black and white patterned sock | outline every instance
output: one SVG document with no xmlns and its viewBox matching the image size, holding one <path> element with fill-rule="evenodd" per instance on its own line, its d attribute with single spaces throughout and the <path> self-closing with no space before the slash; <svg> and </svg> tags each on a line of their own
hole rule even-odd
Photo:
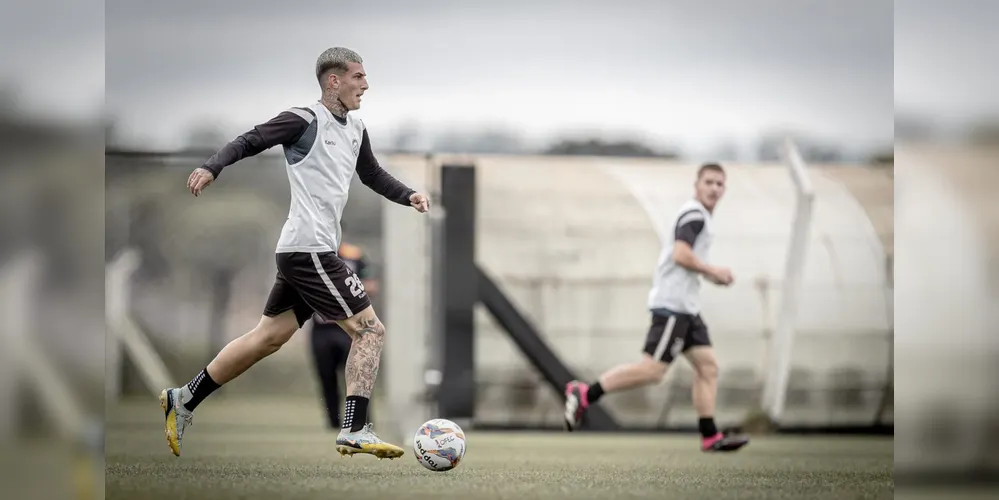
<svg viewBox="0 0 999 500">
<path fill-rule="evenodd" d="M 185 386 L 181 389 L 181 402 L 187 411 L 192 411 L 208 396 L 220 387 L 211 377 L 205 368 Z"/>
<path fill-rule="evenodd" d="M 345 404 L 342 428 L 354 432 L 361 430 L 366 423 L 367 415 L 367 411 L 369 399 L 361 396 L 347 396 Z"/>
</svg>

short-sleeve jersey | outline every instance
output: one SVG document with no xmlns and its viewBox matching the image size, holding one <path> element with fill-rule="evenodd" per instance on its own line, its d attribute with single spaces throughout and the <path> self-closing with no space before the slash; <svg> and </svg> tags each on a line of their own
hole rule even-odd
<svg viewBox="0 0 999 500">
<path fill-rule="evenodd" d="M 701 283 L 699 274 L 682 267 L 673 260 L 673 251 L 676 241 L 684 241 L 692 247 L 694 255 L 703 262 L 709 262 L 709 252 L 714 235 L 710 212 L 698 201 L 690 200 L 682 206 L 672 221 L 671 229 L 668 233 L 658 260 L 652 286 L 648 296 L 648 308 L 653 309 L 667 309 L 674 312 L 694 315 L 699 314 L 701 306 L 699 294 Z"/>
</svg>

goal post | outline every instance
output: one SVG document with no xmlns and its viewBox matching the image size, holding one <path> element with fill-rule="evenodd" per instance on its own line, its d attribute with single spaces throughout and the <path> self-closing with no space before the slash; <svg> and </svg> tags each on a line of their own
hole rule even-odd
<svg viewBox="0 0 999 500">
<path fill-rule="evenodd" d="M 476 378 L 476 332 L 475 307 L 479 305 L 494 317 L 500 327 L 549 386 L 560 394 L 568 381 L 577 377 L 556 354 L 544 337 L 521 313 L 498 284 L 486 274 L 475 259 L 476 219 L 477 165 L 471 161 L 436 162 L 425 165 L 404 164 L 401 159 L 392 173 L 419 190 L 417 175 L 424 174 L 424 184 L 433 185 L 436 203 L 429 215 L 419 214 L 386 204 L 383 217 L 385 323 L 390 332 L 404 325 L 405 333 L 389 334 L 382 361 L 385 367 L 388 411 L 376 413 L 376 425 L 408 440 L 420 424 L 432 417 L 449 418 L 464 427 L 474 426 L 477 399 L 482 398 Z M 610 414 L 600 407 L 592 407 L 583 428 L 597 430 L 612 430 L 618 427 Z"/>
<path fill-rule="evenodd" d="M 131 249 L 124 249 L 106 266 L 106 318 L 108 333 L 106 340 L 106 362 L 108 367 L 106 385 L 106 396 L 108 401 L 115 401 L 121 394 L 120 378 L 123 365 L 123 355 L 128 355 L 133 362 L 144 385 L 151 394 L 156 395 L 163 389 L 171 386 L 172 379 L 164 361 L 158 354 L 149 339 L 132 317 L 130 312 L 131 296 L 131 277 L 141 263 L 138 251 Z"/>
<path fill-rule="evenodd" d="M 21 360 L 22 343 L 30 335 L 27 322 L 28 308 L 32 303 L 31 288 L 38 265 L 38 256 L 31 251 L 15 256 L 0 265 L 0 299 L 3 324 L 0 328 L 0 438 L 16 436 L 18 430 L 20 407 L 16 403 L 22 394 L 25 368 Z"/>
<path fill-rule="evenodd" d="M 17 418 L 21 407 L 15 402 L 25 386 L 33 388 L 46 416 L 51 419 L 56 431 L 66 439 L 75 440 L 86 438 L 90 423 L 65 376 L 36 339 L 31 324 L 40 307 L 39 286 L 44 266 L 44 257 L 40 252 L 26 251 L 9 260 L 0 270 L 0 297 L 3 301 L 0 311 L 3 319 L 2 332 L 0 336 L 0 364 L 3 370 L 0 379 L 0 399 L 3 408 L 0 412 L 0 436 L 10 437 L 18 428 Z"/>
<path fill-rule="evenodd" d="M 786 257 L 784 277 L 781 290 L 781 304 L 769 348 L 769 364 L 763 389 L 761 406 L 771 423 L 779 425 L 784 411 L 789 378 L 792 349 L 799 309 L 800 295 L 803 282 L 813 219 L 814 189 L 806 165 L 793 141 L 786 139 L 781 150 L 783 164 L 788 167 L 796 192 L 796 196 L 790 241 Z"/>
</svg>

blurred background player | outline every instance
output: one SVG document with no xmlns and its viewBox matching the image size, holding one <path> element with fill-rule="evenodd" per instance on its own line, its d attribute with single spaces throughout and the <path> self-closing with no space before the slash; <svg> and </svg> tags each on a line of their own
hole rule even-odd
<svg viewBox="0 0 999 500">
<path fill-rule="evenodd" d="M 314 315 L 311 336 L 311 346 L 316 372 L 321 388 L 323 401 L 327 414 L 327 420 L 331 429 L 337 430 L 341 427 L 340 414 L 341 402 L 339 372 L 344 369 L 351 346 L 351 337 L 334 321 L 326 321 Z M 372 270 L 367 257 L 359 246 L 344 242 L 338 248 L 338 256 L 361 280 L 367 294 L 373 301 L 378 294 L 378 281 L 374 279 Z M 372 420 L 370 407 L 367 420 Z"/>
<path fill-rule="evenodd" d="M 648 305 L 651 312 L 651 325 L 646 338 L 642 359 L 636 363 L 620 365 L 606 372 L 593 385 L 571 380 L 565 388 L 565 428 L 570 431 L 578 427 L 587 408 L 598 401 L 604 394 L 621 391 L 660 382 L 670 366 L 682 353 L 694 368 L 693 403 L 699 417 L 698 425 L 702 438 L 702 451 L 735 451 L 749 442 L 745 437 L 724 434 L 718 430 L 713 418 L 717 391 L 718 367 L 706 325 L 700 315 L 699 287 L 701 275 L 717 285 L 728 286 L 733 282 L 732 272 L 727 268 L 709 264 L 708 255 L 713 238 L 712 213 L 725 191 L 726 174 L 719 164 L 704 164 L 698 171 L 695 183 L 694 198 L 683 204 L 673 221 L 672 227 L 659 258 Z"/>
<path fill-rule="evenodd" d="M 188 177 L 188 188 L 197 197 L 221 174 L 224 167 L 282 144 L 291 191 L 290 209 L 276 248 L 277 276 L 257 327 L 226 345 L 209 364 L 184 387 L 163 389 L 160 398 L 165 414 L 165 432 L 171 451 L 179 457 L 184 430 L 192 421 L 193 411 L 207 396 L 280 348 L 315 313 L 325 321 L 336 321 L 353 339 L 345 367 L 347 393 L 342 427 L 335 444 L 340 455 L 362 453 L 391 458 L 403 455 L 403 449 L 380 439 L 367 422 L 367 409 L 377 374 L 386 330 L 374 310 L 359 278 L 336 254 L 342 236 L 341 221 L 351 179 L 356 174 L 365 185 L 388 200 L 427 213 L 430 200 L 394 178 L 377 164 L 364 123 L 348 111 L 357 110 L 368 85 L 361 57 L 352 50 L 340 47 L 325 50 L 316 61 L 315 74 L 322 90 L 321 99 L 307 106 L 291 108 L 231 141 Z"/>
</svg>

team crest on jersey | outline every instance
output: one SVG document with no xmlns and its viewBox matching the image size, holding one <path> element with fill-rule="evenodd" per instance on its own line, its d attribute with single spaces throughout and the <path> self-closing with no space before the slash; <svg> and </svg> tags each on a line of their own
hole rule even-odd
<svg viewBox="0 0 999 500">
<path fill-rule="evenodd" d="M 352 151 L 355 156 L 359 156 L 359 142 L 355 136 L 353 139 L 352 137 Z"/>
</svg>

